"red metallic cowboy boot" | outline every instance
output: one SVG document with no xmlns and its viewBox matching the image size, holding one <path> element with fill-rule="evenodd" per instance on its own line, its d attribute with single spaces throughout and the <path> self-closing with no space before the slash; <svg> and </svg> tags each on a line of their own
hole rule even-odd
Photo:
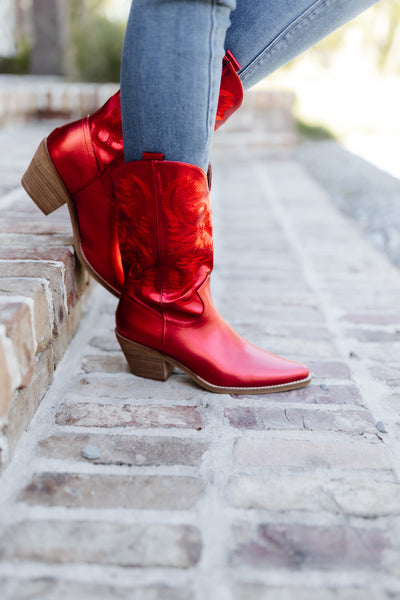
<svg viewBox="0 0 400 600">
<path fill-rule="evenodd" d="M 126 269 L 126 277 L 116 315 L 116 334 L 133 374 L 144 377 L 164 381 L 175 367 L 181 369 L 207 390 L 222 393 L 241 393 L 252 394 L 284 391 L 304 386 L 310 382 L 308 368 L 266 352 L 245 341 L 221 318 L 213 304 L 209 288 L 209 279 L 213 264 L 213 249 L 209 189 L 205 173 L 194 165 L 163 161 L 163 155 L 143 153 L 144 160 L 127 163 L 115 169 L 113 175 L 118 211 L 118 223 L 121 252 Z"/>
<path fill-rule="evenodd" d="M 124 278 L 114 214 L 112 195 L 111 174 L 115 167 L 123 163 L 123 147 L 120 106 L 120 95 L 118 91 L 106 104 L 92 115 L 56 129 L 40 145 L 22 180 L 22 185 L 37 205 L 47 215 L 67 202 L 72 222 L 76 252 L 80 260 L 99 283 L 116 295 L 120 295 Z M 229 50 L 224 58 L 219 101 L 216 123 L 216 129 L 242 104 L 243 90 L 237 71 L 241 68 Z"/>
</svg>

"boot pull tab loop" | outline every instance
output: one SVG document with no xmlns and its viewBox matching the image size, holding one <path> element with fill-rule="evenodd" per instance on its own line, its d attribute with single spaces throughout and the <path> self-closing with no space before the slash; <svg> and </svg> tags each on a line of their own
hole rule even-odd
<svg viewBox="0 0 400 600">
<path fill-rule="evenodd" d="M 163 153 L 143 152 L 142 155 L 143 160 L 158 161 L 164 161 L 164 155 Z"/>
</svg>

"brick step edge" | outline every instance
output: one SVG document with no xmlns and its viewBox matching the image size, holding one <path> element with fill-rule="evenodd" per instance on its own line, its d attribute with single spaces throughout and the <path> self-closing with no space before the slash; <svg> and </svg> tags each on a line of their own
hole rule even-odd
<svg viewBox="0 0 400 600">
<path fill-rule="evenodd" d="M 12 457 L 17 443 L 29 423 L 53 379 L 54 372 L 74 334 L 90 297 L 94 284 L 75 257 L 72 246 L 60 246 L 42 249 L 30 248 L 0 248 L 0 470 L 6 466 Z"/>
</svg>

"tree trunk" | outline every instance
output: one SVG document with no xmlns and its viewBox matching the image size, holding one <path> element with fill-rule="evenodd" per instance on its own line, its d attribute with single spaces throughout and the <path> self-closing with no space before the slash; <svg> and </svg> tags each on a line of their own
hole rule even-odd
<svg viewBox="0 0 400 600">
<path fill-rule="evenodd" d="M 33 74 L 52 75 L 65 75 L 65 63 L 64 56 L 66 44 L 67 10 L 67 0 L 32 0 L 33 10 L 34 40 L 32 51 L 31 71 Z"/>
</svg>

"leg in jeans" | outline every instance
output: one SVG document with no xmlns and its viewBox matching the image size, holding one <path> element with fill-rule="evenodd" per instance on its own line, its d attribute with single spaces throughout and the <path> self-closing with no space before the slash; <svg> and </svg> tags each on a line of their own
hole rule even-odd
<svg viewBox="0 0 400 600">
<path fill-rule="evenodd" d="M 369 7 L 375 4 L 378 0 L 238 0 L 236 9 L 231 16 L 232 23 L 227 33 L 225 47 L 232 52 L 241 65 L 239 75 L 246 90 L 288 62 Z"/>
<path fill-rule="evenodd" d="M 209 285 L 213 262 L 212 228 L 209 186 L 205 172 L 215 123 L 226 32 L 234 2 L 230 0 L 135 0 L 132 5 L 123 57 L 121 91 L 122 115 L 126 162 L 112 173 L 118 218 L 118 232 L 122 259 L 126 276 L 116 314 L 116 334 L 133 375 L 165 381 L 176 365 L 203 387 L 217 393 L 266 393 L 293 389 L 307 385 L 310 381 L 308 369 L 302 365 L 271 354 L 248 343 L 221 318 L 212 302 Z"/>
<path fill-rule="evenodd" d="M 236 0 L 133 0 L 124 45 L 121 74 L 121 103 L 125 157 L 126 161 L 140 160 L 143 152 L 162 152 L 167 160 L 186 162 L 207 169 L 217 107 L 226 32 L 230 24 L 230 12 L 235 8 Z"/>
</svg>

